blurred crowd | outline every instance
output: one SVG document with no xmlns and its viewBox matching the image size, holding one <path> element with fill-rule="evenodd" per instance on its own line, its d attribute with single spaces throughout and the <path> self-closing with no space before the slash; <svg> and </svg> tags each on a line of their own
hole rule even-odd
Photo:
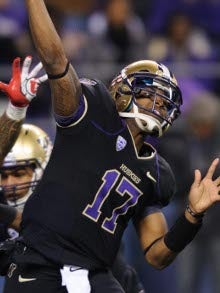
<svg viewBox="0 0 220 293">
<path fill-rule="evenodd" d="M 220 114 L 220 21 L 219 17 L 220 5 L 220 0 L 178 0 L 174 1 L 150 0 L 89 0 L 85 1 L 71 0 L 46 0 L 50 13 L 62 40 L 69 59 L 74 65 L 80 77 L 94 77 L 102 80 L 107 84 L 122 67 L 131 62 L 142 59 L 154 59 L 167 65 L 175 74 L 182 90 L 184 103 L 182 111 L 182 119 L 175 124 L 159 142 L 155 141 L 155 145 L 170 164 L 174 171 L 177 181 L 177 192 L 172 205 L 163 211 L 168 217 L 170 225 L 174 222 L 177 216 L 184 210 L 186 195 L 191 184 L 194 169 L 199 168 L 204 172 L 212 159 L 220 154 L 220 129 L 219 125 Z M 144 257 L 138 253 L 136 237 L 132 227 L 128 229 L 123 242 L 124 253 L 127 259 L 137 270 L 148 293 L 220 293 L 220 233 L 216 227 L 220 220 L 220 207 L 216 206 L 205 218 L 203 229 L 186 251 L 180 254 L 174 264 L 162 272 L 157 272 L 144 263 Z M 25 9 L 24 0 L 0 0 L 0 80 L 7 82 L 11 75 L 11 64 L 15 56 L 24 57 L 28 54 L 34 56 L 34 61 L 38 61 L 28 29 L 28 21 Z M 48 132 L 53 139 L 54 127 L 50 112 L 49 85 L 43 85 L 40 91 L 39 98 L 34 101 L 28 112 L 28 120 L 37 124 Z M 7 100 L 2 93 L 0 99 L 0 109 Z"/>
</svg>

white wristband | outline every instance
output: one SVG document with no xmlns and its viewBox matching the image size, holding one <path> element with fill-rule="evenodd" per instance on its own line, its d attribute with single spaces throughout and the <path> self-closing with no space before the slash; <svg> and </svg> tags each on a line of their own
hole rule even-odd
<svg viewBox="0 0 220 293">
<path fill-rule="evenodd" d="M 19 121 L 25 118 L 26 117 L 26 113 L 28 106 L 22 107 L 18 107 L 14 106 L 9 100 L 8 106 L 6 110 L 6 114 L 10 119 L 14 120 Z"/>
</svg>

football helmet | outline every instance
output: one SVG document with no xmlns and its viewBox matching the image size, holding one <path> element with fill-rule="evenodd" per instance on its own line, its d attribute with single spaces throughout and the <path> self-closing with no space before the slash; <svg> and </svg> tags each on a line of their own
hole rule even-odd
<svg viewBox="0 0 220 293">
<path fill-rule="evenodd" d="M 42 176 L 44 170 L 48 162 L 51 153 L 52 147 L 52 143 L 47 133 L 40 128 L 34 125 L 30 124 L 23 124 L 21 130 L 17 139 L 13 147 L 4 160 L 3 165 L 1 168 L 1 173 L 4 169 L 6 170 L 12 168 L 20 168 L 28 166 L 33 169 L 33 175 L 31 181 L 20 184 L 10 185 L 0 185 L 1 192 L 4 196 L 7 192 L 13 195 L 10 195 L 10 199 L 5 199 L 9 205 L 13 205 L 20 209 L 22 209 L 27 199 L 31 194 L 35 188 Z M 19 198 L 16 196 L 16 192 L 26 189 L 29 191 L 21 198 Z"/>
<path fill-rule="evenodd" d="M 169 69 L 164 65 L 151 60 L 142 60 L 132 63 L 121 70 L 121 71 L 112 81 L 109 89 L 112 96 L 115 101 L 118 112 L 121 117 L 134 118 L 139 128 L 143 131 L 156 136 L 161 136 L 163 133 L 173 122 L 180 114 L 180 107 L 182 104 L 182 95 L 177 83 L 176 79 Z M 150 98 L 152 101 L 152 106 L 148 108 L 141 106 L 138 102 L 138 98 Z M 158 99 L 162 100 L 166 107 L 166 114 L 161 114 L 157 107 Z"/>
</svg>

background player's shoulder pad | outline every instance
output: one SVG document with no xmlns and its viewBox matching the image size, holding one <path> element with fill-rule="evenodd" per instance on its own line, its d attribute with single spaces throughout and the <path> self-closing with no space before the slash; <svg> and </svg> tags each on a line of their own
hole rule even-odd
<svg viewBox="0 0 220 293">
<path fill-rule="evenodd" d="M 167 161 L 162 157 L 159 155 L 158 154 L 159 168 L 159 180 L 157 183 L 157 188 L 159 199 L 160 204 L 163 206 L 164 206 L 168 205 L 170 201 L 176 192 L 176 184 L 175 177 L 171 168 Z"/>
</svg>

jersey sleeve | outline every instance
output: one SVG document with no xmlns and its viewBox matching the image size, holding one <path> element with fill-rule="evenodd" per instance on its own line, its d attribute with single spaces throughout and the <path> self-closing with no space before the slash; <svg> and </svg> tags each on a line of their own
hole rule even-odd
<svg viewBox="0 0 220 293">
<path fill-rule="evenodd" d="M 67 117 L 61 116 L 55 114 L 55 119 L 58 125 L 59 126 L 64 128 L 73 126 L 77 124 L 82 120 L 90 121 L 98 128 L 103 128 L 107 131 L 112 131 L 111 126 L 116 125 L 117 130 L 117 121 L 121 126 L 121 122 L 115 106 L 115 103 L 106 87 L 101 81 L 92 79 L 86 79 L 84 78 L 80 80 L 82 88 L 82 95 L 80 99 L 79 105 L 76 111 L 71 115 Z M 113 119 L 114 123 L 109 124 L 109 119 Z"/>
<path fill-rule="evenodd" d="M 160 209 L 162 209 L 161 205 L 158 205 L 154 204 L 156 205 L 151 205 L 143 207 L 142 210 L 137 213 L 133 216 L 132 220 L 135 226 L 136 226 L 138 222 L 139 224 L 139 221 L 146 217 L 150 215 L 158 212 L 162 212 L 162 210 Z"/>
<path fill-rule="evenodd" d="M 55 113 L 54 114 L 55 120 L 58 126 L 65 128 L 65 127 L 69 127 L 75 124 L 80 121 L 87 111 L 87 101 L 85 97 L 85 91 L 87 96 L 96 96 L 96 90 L 95 86 L 98 84 L 95 80 L 87 79 L 80 79 L 80 81 L 82 88 L 83 93 L 82 94 L 80 97 L 80 99 L 78 107 L 75 112 L 68 116 L 62 116 Z"/>
<path fill-rule="evenodd" d="M 162 207 L 164 207 L 168 205 L 171 199 L 172 199 L 176 192 L 176 182 L 175 177 L 171 168 L 167 161 L 162 157 L 158 154 L 157 155 L 157 183 L 155 186 L 155 192 L 157 196 L 157 200 L 156 203 Z"/>
<path fill-rule="evenodd" d="M 176 192 L 176 184 L 174 175 L 169 165 L 164 158 L 157 154 L 155 164 L 151 171 L 152 177 L 156 180 L 152 184 L 151 190 L 150 191 L 151 195 L 150 199 L 146 196 L 147 200 L 143 204 L 136 212 L 133 218 L 133 222 L 136 223 L 140 220 L 149 215 L 157 212 L 161 212 L 163 207 L 167 206 L 172 198 Z"/>
<path fill-rule="evenodd" d="M 122 127 L 123 129 L 122 121 L 117 111 L 115 103 L 104 83 L 98 80 L 89 80 L 81 79 L 82 88 L 83 90 L 83 94 L 87 102 L 88 106 L 88 112 L 86 117 L 89 121 L 91 123 L 97 128 L 104 132 L 111 134 L 117 133 Z"/>
<path fill-rule="evenodd" d="M 86 111 L 86 105 L 85 100 L 83 96 L 83 94 L 80 98 L 79 106 L 78 107 L 75 112 L 71 115 L 67 116 L 62 116 L 55 113 L 54 114 L 55 120 L 58 126 L 63 127 L 68 127 L 76 123 L 80 120 L 83 115 Z"/>
</svg>

